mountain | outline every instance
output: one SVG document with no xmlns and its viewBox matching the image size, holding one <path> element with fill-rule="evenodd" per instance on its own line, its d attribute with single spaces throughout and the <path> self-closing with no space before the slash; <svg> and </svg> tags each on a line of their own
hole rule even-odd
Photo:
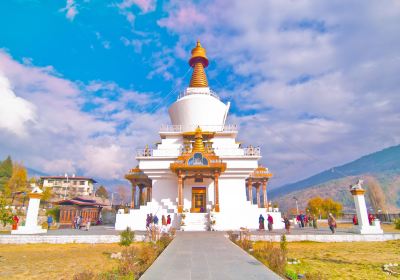
<svg viewBox="0 0 400 280">
<path fill-rule="evenodd" d="M 355 182 L 359 178 L 366 179 L 366 184 L 374 179 L 378 181 L 386 197 L 388 208 L 393 209 L 400 208 L 400 144 L 362 157 L 354 161 L 322 172 L 303 180 L 274 189 L 269 192 L 269 197 L 273 200 L 278 201 L 282 207 L 291 208 L 294 201 L 293 197 L 296 197 L 301 206 L 305 206 L 308 199 L 314 196 L 331 197 L 342 202 L 347 209 L 353 207 L 351 195 L 348 190 L 349 185 Z"/>
<path fill-rule="evenodd" d="M 28 177 L 31 178 L 31 177 L 35 177 L 39 178 L 41 176 L 47 176 L 49 175 L 45 173 L 28 167 L 26 167 L 28 173 Z"/>
</svg>

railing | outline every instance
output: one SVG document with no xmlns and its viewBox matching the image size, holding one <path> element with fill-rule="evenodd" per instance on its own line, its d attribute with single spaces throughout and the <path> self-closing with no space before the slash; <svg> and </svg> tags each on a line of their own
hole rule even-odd
<svg viewBox="0 0 400 280">
<path fill-rule="evenodd" d="M 176 157 L 182 154 L 182 149 L 152 149 L 146 148 L 144 149 L 140 149 L 136 150 L 136 156 L 139 157 Z"/>
<path fill-rule="evenodd" d="M 178 99 L 183 98 L 185 96 L 199 94 L 209 95 L 214 97 L 218 99 L 218 100 L 220 99 L 219 97 L 213 90 L 209 89 L 202 90 L 198 89 L 194 90 L 187 90 L 179 94 Z"/>
<path fill-rule="evenodd" d="M 146 148 L 144 149 L 139 149 L 135 152 L 137 157 L 177 157 L 183 153 L 184 148 L 176 149 L 154 149 Z M 250 146 L 246 148 L 231 149 L 215 148 L 214 151 L 216 155 L 221 156 L 261 156 L 261 151 L 260 147 L 254 147 Z"/>
<path fill-rule="evenodd" d="M 229 149 L 219 148 L 214 149 L 215 153 L 219 156 L 261 156 L 261 151 L 260 147 L 252 147 L 250 146 L 246 148 L 233 149 Z"/>
<path fill-rule="evenodd" d="M 162 125 L 160 129 L 160 133 L 171 132 L 175 132 L 179 133 L 184 132 L 195 131 L 198 125 Z M 204 131 L 208 131 L 227 132 L 237 132 L 238 130 L 237 125 L 227 124 L 229 125 L 199 125 L 202 129 Z"/>
</svg>

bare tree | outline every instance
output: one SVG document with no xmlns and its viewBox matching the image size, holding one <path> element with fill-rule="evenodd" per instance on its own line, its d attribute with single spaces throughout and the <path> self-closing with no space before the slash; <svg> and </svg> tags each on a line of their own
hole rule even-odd
<svg viewBox="0 0 400 280">
<path fill-rule="evenodd" d="M 377 214 L 378 210 L 382 210 L 386 209 L 386 200 L 385 195 L 382 189 L 382 188 L 376 178 L 372 177 L 368 177 L 367 180 L 368 194 L 371 204 Z"/>
<path fill-rule="evenodd" d="M 125 186 L 119 186 L 116 188 L 116 192 L 118 196 L 119 200 L 120 203 L 123 204 L 127 202 L 129 191 L 127 187 Z"/>
</svg>

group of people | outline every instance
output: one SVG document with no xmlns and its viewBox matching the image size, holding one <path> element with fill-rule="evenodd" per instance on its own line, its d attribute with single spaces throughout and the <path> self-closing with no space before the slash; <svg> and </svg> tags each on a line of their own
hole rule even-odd
<svg viewBox="0 0 400 280">
<path fill-rule="evenodd" d="M 158 222 L 159 224 L 159 219 L 155 213 L 155 215 L 151 214 L 147 214 L 146 221 L 146 227 L 147 231 L 150 231 L 152 229 L 160 230 L 161 233 L 166 233 L 170 230 L 171 226 L 171 218 L 168 214 L 166 218 L 165 215 L 162 215 L 161 222 L 161 227 L 159 228 Z"/>
<path fill-rule="evenodd" d="M 369 224 L 370 225 L 372 226 L 376 218 L 375 217 L 373 214 L 368 214 L 368 218 Z M 354 215 L 353 218 L 353 225 L 358 225 L 358 220 L 357 215 Z"/>
<path fill-rule="evenodd" d="M 268 230 L 271 231 L 273 230 L 273 217 L 269 214 L 267 214 L 267 222 Z M 265 226 L 264 224 L 265 218 L 261 215 L 263 214 L 260 214 L 259 219 L 259 230 L 265 230 Z"/>
<path fill-rule="evenodd" d="M 86 231 L 89 231 L 91 224 L 91 218 L 89 217 L 85 219 L 80 215 L 77 215 L 73 220 L 73 225 L 72 225 L 74 229 L 82 229 L 80 228 L 84 227 Z"/>
<path fill-rule="evenodd" d="M 317 229 L 318 228 L 317 219 L 316 215 L 306 215 L 302 213 L 300 213 L 300 214 L 296 216 L 296 221 L 299 227 L 299 228 L 312 227 L 315 229 Z"/>
</svg>

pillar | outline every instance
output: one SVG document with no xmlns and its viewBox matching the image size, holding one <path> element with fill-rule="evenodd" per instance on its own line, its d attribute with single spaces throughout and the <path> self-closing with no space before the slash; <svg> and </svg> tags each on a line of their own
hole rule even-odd
<svg viewBox="0 0 400 280">
<path fill-rule="evenodd" d="M 34 192 L 36 193 L 30 193 L 29 196 L 30 200 L 29 201 L 26 218 L 25 225 L 26 226 L 19 226 L 17 230 L 12 230 L 11 234 L 31 234 L 46 233 L 48 229 L 42 229 L 42 228 L 38 223 L 38 217 L 40 204 L 40 200 L 42 196 L 42 193 L 38 193 Z"/>
<path fill-rule="evenodd" d="M 353 189 L 352 188 L 351 193 L 353 196 L 356 208 L 357 215 L 358 221 L 357 232 L 361 234 L 383 234 L 383 231 L 380 226 L 379 222 L 378 221 L 377 226 L 370 226 L 368 218 L 368 214 L 366 206 L 364 194 L 365 194 L 365 190 L 363 189 Z"/>
<path fill-rule="evenodd" d="M 264 208 L 268 208 L 267 191 L 266 193 L 267 180 L 263 180 L 262 183 L 263 200 L 263 206 Z"/>
<path fill-rule="evenodd" d="M 217 172 L 215 172 L 214 177 L 214 191 L 215 207 L 215 212 L 219 212 L 220 211 L 219 204 L 219 173 Z"/>
<path fill-rule="evenodd" d="M 143 205 L 143 186 L 141 185 L 139 185 L 139 206 L 142 205 Z"/>
<path fill-rule="evenodd" d="M 257 204 L 260 209 L 260 203 L 261 205 L 260 198 L 260 183 L 257 183 L 256 186 L 256 190 L 257 194 L 256 192 Z"/>
<path fill-rule="evenodd" d="M 150 198 L 151 189 L 149 185 L 146 187 L 147 191 L 147 196 L 146 201 L 149 202 L 151 201 Z"/>
<path fill-rule="evenodd" d="M 132 182 L 132 187 L 131 202 L 131 208 L 134 209 L 136 205 L 135 205 L 136 189 L 136 183 Z"/>
<path fill-rule="evenodd" d="M 178 213 L 182 213 L 183 211 L 183 174 L 182 176 L 181 171 L 178 171 Z"/>
<path fill-rule="evenodd" d="M 252 205 L 253 203 L 253 197 L 252 190 L 253 184 L 251 178 L 249 178 L 247 182 L 248 194 L 249 200 L 251 203 Z"/>
</svg>

